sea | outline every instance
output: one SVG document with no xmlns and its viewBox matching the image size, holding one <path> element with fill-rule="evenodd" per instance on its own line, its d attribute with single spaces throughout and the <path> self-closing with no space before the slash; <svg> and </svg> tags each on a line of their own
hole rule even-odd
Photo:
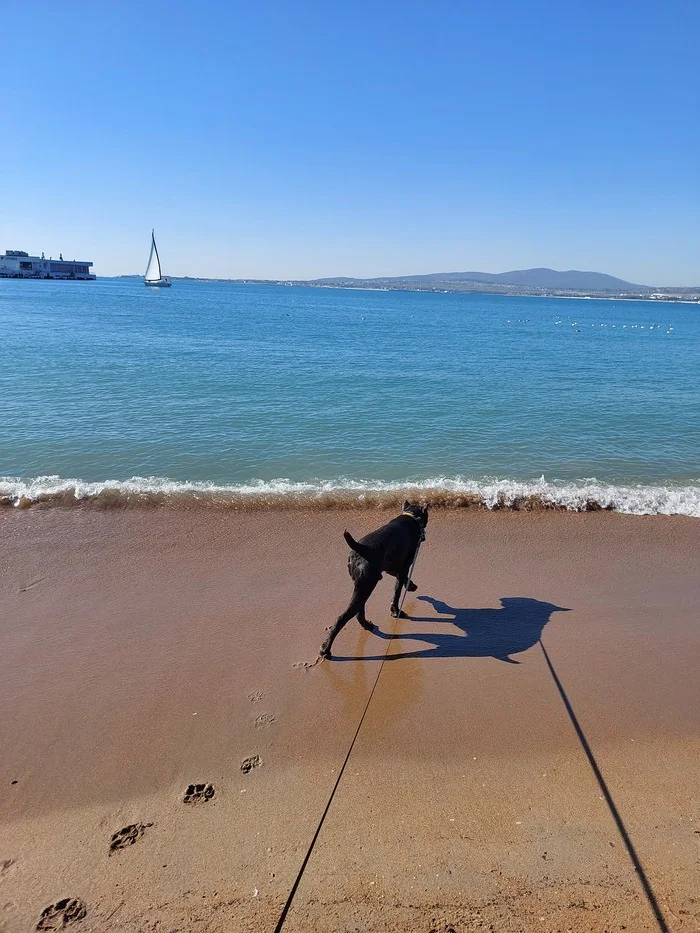
<svg viewBox="0 0 700 933">
<path fill-rule="evenodd" d="M 181 505 L 240 508 L 375 506 L 413 497 L 446 507 L 612 509 L 625 513 L 700 515 L 700 305 L 646 301 L 544 298 L 175 280 L 172 289 L 150 289 L 137 278 L 101 278 L 93 282 L 0 280 L 0 504 L 8 507 Z"/>
</svg>

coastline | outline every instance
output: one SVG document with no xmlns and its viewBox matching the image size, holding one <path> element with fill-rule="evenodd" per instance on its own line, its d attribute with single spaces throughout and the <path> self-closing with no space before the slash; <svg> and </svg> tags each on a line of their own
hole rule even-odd
<svg viewBox="0 0 700 933">
<path fill-rule="evenodd" d="M 371 931 L 494 925 L 494 929 L 658 930 L 652 911 L 540 647 L 540 638 L 604 778 L 670 930 L 692 929 L 699 919 L 694 876 L 697 842 L 698 648 L 694 622 L 699 596 L 700 525 L 690 518 L 592 513 L 435 510 L 415 578 L 420 585 L 391 641 L 348 624 L 335 645 L 341 660 L 310 667 L 325 630 L 349 595 L 342 530 L 363 532 L 386 520 L 385 511 L 243 511 L 33 508 L 0 510 L 1 705 L 2 919 L 8 933 L 32 928 L 43 908 L 63 897 L 79 897 L 88 907 L 82 930 L 131 933 L 159 928 L 271 930 L 278 921 L 366 707 L 363 724 L 285 923 L 286 930 L 335 931 L 353 923 Z M 370 604 L 370 618 L 389 636 L 389 583 L 382 582 Z M 149 825 L 134 845 L 109 855 L 111 834 L 138 821 Z M 197 807 L 181 802 L 188 783 L 211 781 L 217 794 Z M 243 773 L 243 762 L 257 755 L 260 763 Z"/>
<path fill-rule="evenodd" d="M 456 287 L 449 281 L 423 286 L 394 284 L 390 285 L 337 283 L 300 280 L 268 280 L 200 277 L 194 276 L 171 276 L 173 281 L 226 283 L 238 285 L 316 288 L 358 291 L 382 292 L 391 291 L 433 294 L 468 295 L 488 295 L 517 298 L 562 298 L 582 300 L 613 300 L 638 301 L 656 304 L 700 304 L 700 292 L 693 288 L 689 289 L 690 297 L 678 296 L 673 294 L 655 299 L 644 294 L 606 293 L 591 291 L 580 291 L 573 294 L 566 290 L 548 289 L 544 290 L 530 289 L 521 286 L 485 287 Z M 97 276 L 101 279 L 130 279 L 142 278 L 137 275 L 126 274 L 113 276 Z"/>
<path fill-rule="evenodd" d="M 543 511 L 592 512 L 602 510 L 635 515 L 681 515 L 700 518 L 700 482 L 656 484 L 630 483 L 617 485 L 592 479 L 575 482 L 549 482 L 543 476 L 530 482 L 505 479 L 472 480 L 460 477 L 439 477 L 413 481 L 352 480 L 348 479 L 304 481 L 281 479 L 234 484 L 219 484 L 212 482 L 184 482 L 158 477 L 133 477 L 128 480 L 110 480 L 94 482 L 57 476 L 45 476 L 29 479 L 0 477 L 0 509 L 94 508 L 103 509 L 143 508 L 212 509 L 239 511 L 306 511 L 395 509 L 407 498 L 418 500 L 431 507 L 449 510 L 538 512 Z"/>
</svg>

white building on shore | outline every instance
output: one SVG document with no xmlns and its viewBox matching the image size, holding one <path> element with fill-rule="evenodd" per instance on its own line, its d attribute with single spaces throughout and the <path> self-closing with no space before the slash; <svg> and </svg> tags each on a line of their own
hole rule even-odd
<svg viewBox="0 0 700 933">
<path fill-rule="evenodd" d="M 94 263 L 87 261 L 63 260 L 62 253 L 57 261 L 52 258 L 46 259 L 43 253 L 41 257 L 31 256 L 27 252 L 16 250 L 7 250 L 4 254 L 0 254 L 0 278 L 66 279 L 71 280 L 93 280 L 97 277 L 89 271 Z"/>
</svg>

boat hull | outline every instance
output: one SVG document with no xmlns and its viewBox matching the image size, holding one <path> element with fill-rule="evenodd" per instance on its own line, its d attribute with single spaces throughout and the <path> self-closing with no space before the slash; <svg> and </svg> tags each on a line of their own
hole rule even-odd
<svg viewBox="0 0 700 933">
<path fill-rule="evenodd" d="M 172 283 L 170 280 L 164 277 L 159 280 L 149 281 L 144 280 L 144 284 L 148 287 L 158 287 L 156 288 L 170 287 Z"/>
</svg>

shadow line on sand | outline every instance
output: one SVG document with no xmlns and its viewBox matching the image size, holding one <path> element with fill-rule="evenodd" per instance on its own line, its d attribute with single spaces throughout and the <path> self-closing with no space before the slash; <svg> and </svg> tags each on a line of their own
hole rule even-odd
<svg viewBox="0 0 700 933">
<path fill-rule="evenodd" d="M 541 639 L 539 643 L 548 668 L 567 713 L 605 800 L 630 859 L 636 872 L 661 933 L 670 933 L 669 929 L 654 892 L 628 832 L 586 737 L 576 715 L 572 705 Z"/>
<path fill-rule="evenodd" d="M 461 634 L 424 631 L 413 633 L 387 635 L 375 627 L 375 634 L 380 638 L 396 641 L 423 641 L 431 647 L 386 655 L 386 662 L 410 658 L 447 658 L 490 657 L 512 664 L 520 664 L 510 656 L 539 645 L 551 676 L 582 748 L 602 793 L 661 933 L 670 932 L 650 882 L 572 705 L 542 640 L 542 633 L 552 614 L 570 610 L 547 602 L 525 597 L 503 597 L 500 609 L 485 609 L 455 608 L 431 597 L 418 597 L 429 604 L 441 617 L 420 617 L 406 616 L 404 621 L 424 623 L 451 623 L 461 630 Z M 384 657 L 336 657 L 336 661 L 380 660 Z"/>
</svg>

